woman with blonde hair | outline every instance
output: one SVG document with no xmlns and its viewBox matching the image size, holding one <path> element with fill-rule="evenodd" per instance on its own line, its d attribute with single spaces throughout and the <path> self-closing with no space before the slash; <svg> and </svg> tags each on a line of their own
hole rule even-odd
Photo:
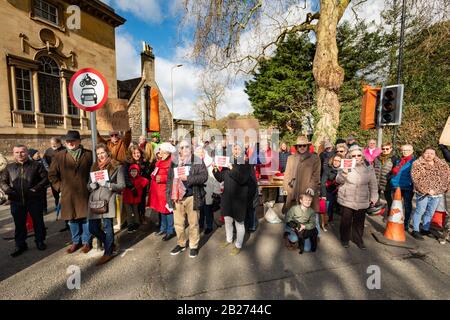
<svg viewBox="0 0 450 320">
<path fill-rule="evenodd" d="M 151 181 L 151 174 L 155 167 L 156 160 L 152 152 L 153 159 L 149 158 L 149 157 L 145 151 L 141 149 L 137 143 L 131 143 L 128 149 L 127 156 L 125 163 L 125 172 L 129 172 L 129 167 L 133 164 L 137 164 L 140 169 L 140 175 L 145 178 Z M 142 199 L 138 209 L 141 223 L 146 224 L 145 217 L 146 197 L 148 193 L 148 188 L 147 186 L 142 195 Z M 132 190 L 132 192 L 138 192 L 134 188 L 133 184 L 131 180 L 127 174 L 125 177 L 126 187 Z M 147 146 L 150 145 L 150 149 L 153 151 L 151 144 L 147 143 Z"/>
</svg>

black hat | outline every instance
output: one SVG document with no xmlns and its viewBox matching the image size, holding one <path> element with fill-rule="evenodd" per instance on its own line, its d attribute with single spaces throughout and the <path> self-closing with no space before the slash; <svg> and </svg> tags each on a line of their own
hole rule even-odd
<svg viewBox="0 0 450 320">
<path fill-rule="evenodd" d="M 37 153 L 38 153 L 38 150 L 34 149 L 28 149 L 28 153 L 31 158 Z"/>
<path fill-rule="evenodd" d="M 63 140 L 81 140 L 80 133 L 78 131 L 74 130 L 69 130 L 66 136 L 63 136 Z"/>
</svg>

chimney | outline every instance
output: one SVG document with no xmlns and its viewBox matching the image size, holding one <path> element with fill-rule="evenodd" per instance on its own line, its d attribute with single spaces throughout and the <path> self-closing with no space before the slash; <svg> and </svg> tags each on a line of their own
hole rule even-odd
<svg viewBox="0 0 450 320">
<path fill-rule="evenodd" d="M 142 77 L 146 79 L 147 81 L 150 80 L 155 80 L 155 57 L 152 51 L 152 47 L 150 47 L 150 45 L 145 42 L 143 42 L 143 50 L 141 53 L 141 71 Z"/>
</svg>

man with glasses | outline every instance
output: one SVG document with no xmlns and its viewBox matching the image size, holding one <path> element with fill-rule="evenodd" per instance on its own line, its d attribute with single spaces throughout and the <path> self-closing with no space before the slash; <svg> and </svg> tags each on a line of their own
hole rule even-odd
<svg viewBox="0 0 450 320">
<path fill-rule="evenodd" d="M 390 184 L 391 172 L 395 159 L 392 155 L 392 144 L 389 142 L 383 144 L 381 150 L 382 153 L 374 160 L 373 164 L 378 183 L 379 193 L 380 197 L 384 197 L 387 203 L 389 212 L 392 202 L 391 189 Z"/>
<path fill-rule="evenodd" d="M 395 160 L 390 182 L 391 190 L 391 195 L 398 188 L 400 188 L 403 200 L 405 211 L 405 218 L 404 222 L 405 230 L 408 231 L 409 227 L 409 223 L 411 215 L 412 209 L 412 202 L 414 194 L 413 189 L 413 182 L 411 174 L 412 164 L 416 159 L 414 155 L 413 156 L 414 151 L 413 146 L 408 144 L 402 146 L 400 150 L 402 155 L 401 159 Z"/>
<path fill-rule="evenodd" d="M 107 140 L 100 136 L 99 132 L 97 131 L 98 143 L 102 143 L 106 145 L 111 152 L 111 158 L 116 160 L 123 164 L 126 159 L 127 150 L 131 142 L 131 129 L 129 129 L 122 138 L 119 131 L 113 130 L 109 132 L 109 139 Z"/>
<path fill-rule="evenodd" d="M 346 143 L 339 143 L 337 144 L 336 145 L 336 154 L 340 156 L 341 158 L 345 158 L 347 154 L 348 150 Z"/>
<path fill-rule="evenodd" d="M 92 151 L 84 148 L 81 144 L 81 139 L 79 131 L 69 131 L 64 138 L 67 149 L 57 153 L 54 157 L 48 173 L 48 176 L 53 188 L 61 194 L 61 219 L 69 221 L 69 225 L 72 236 L 72 245 L 66 252 L 70 254 L 81 248 L 83 253 L 88 253 L 91 249 L 91 236 L 89 231 L 87 218 L 88 212 L 88 202 L 89 198 L 88 183 L 90 175 L 90 170 L 93 163 L 93 158 Z"/>
<path fill-rule="evenodd" d="M 283 208 L 283 212 L 285 213 L 294 205 L 299 198 L 300 194 L 310 194 L 313 198 L 312 208 L 317 212 L 319 212 L 319 192 L 320 178 L 321 164 L 319 156 L 315 153 L 310 153 L 309 148 L 311 144 L 305 136 L 299 136 L 295 145 L 296 153 L 288 158 L 283 184 L 283 188 L 287 193 L 286 203 Z"/>
<path fill-rule="evenodd" d="M 187 241 L 185 233 L 185 222 L 187 217 L 189 225 L 189 237 L 190 257 L 195 258 L 198 254 L 198 246 L 200 237 L 199 228 L 199 210 L 204 205 L 206 193 L 204 189 L 208 176 L 208 172 L 203 160 L 193 154 L 189 141 L 181 141 L 179 149 L 178 156 L 173 159 L 168 173 L 167 184 L 167 196 L 168 206 L 174 209 L 174 224 L 177 237 L 177 246 L 171 251 L 171 255 L 176 255 L 182 252 L 186 249 Z"/>
</svg>

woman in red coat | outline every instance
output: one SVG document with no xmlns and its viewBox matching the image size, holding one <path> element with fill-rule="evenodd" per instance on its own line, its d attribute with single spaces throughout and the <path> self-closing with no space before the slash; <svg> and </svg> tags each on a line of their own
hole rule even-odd
<svg viewBox="0 0 450 320">
<path fill-rule="evenodd" d="M 149 207 L 161 215 L 160 231 L 157 235 L 163 235 L 164 233 L 163 241 L 169 240 L 175 236 L 174 225 L 173 212 L 172 208 L 169 208 L 166 200 L 167 178 L 171 163 L 171 154 L 177 150 L 169 143 L 164 143 L 159 146 L 159 149 L 161 159 L 156 162 L 156 167 L 152 174 L 149 196 Z"/>
</svg>

